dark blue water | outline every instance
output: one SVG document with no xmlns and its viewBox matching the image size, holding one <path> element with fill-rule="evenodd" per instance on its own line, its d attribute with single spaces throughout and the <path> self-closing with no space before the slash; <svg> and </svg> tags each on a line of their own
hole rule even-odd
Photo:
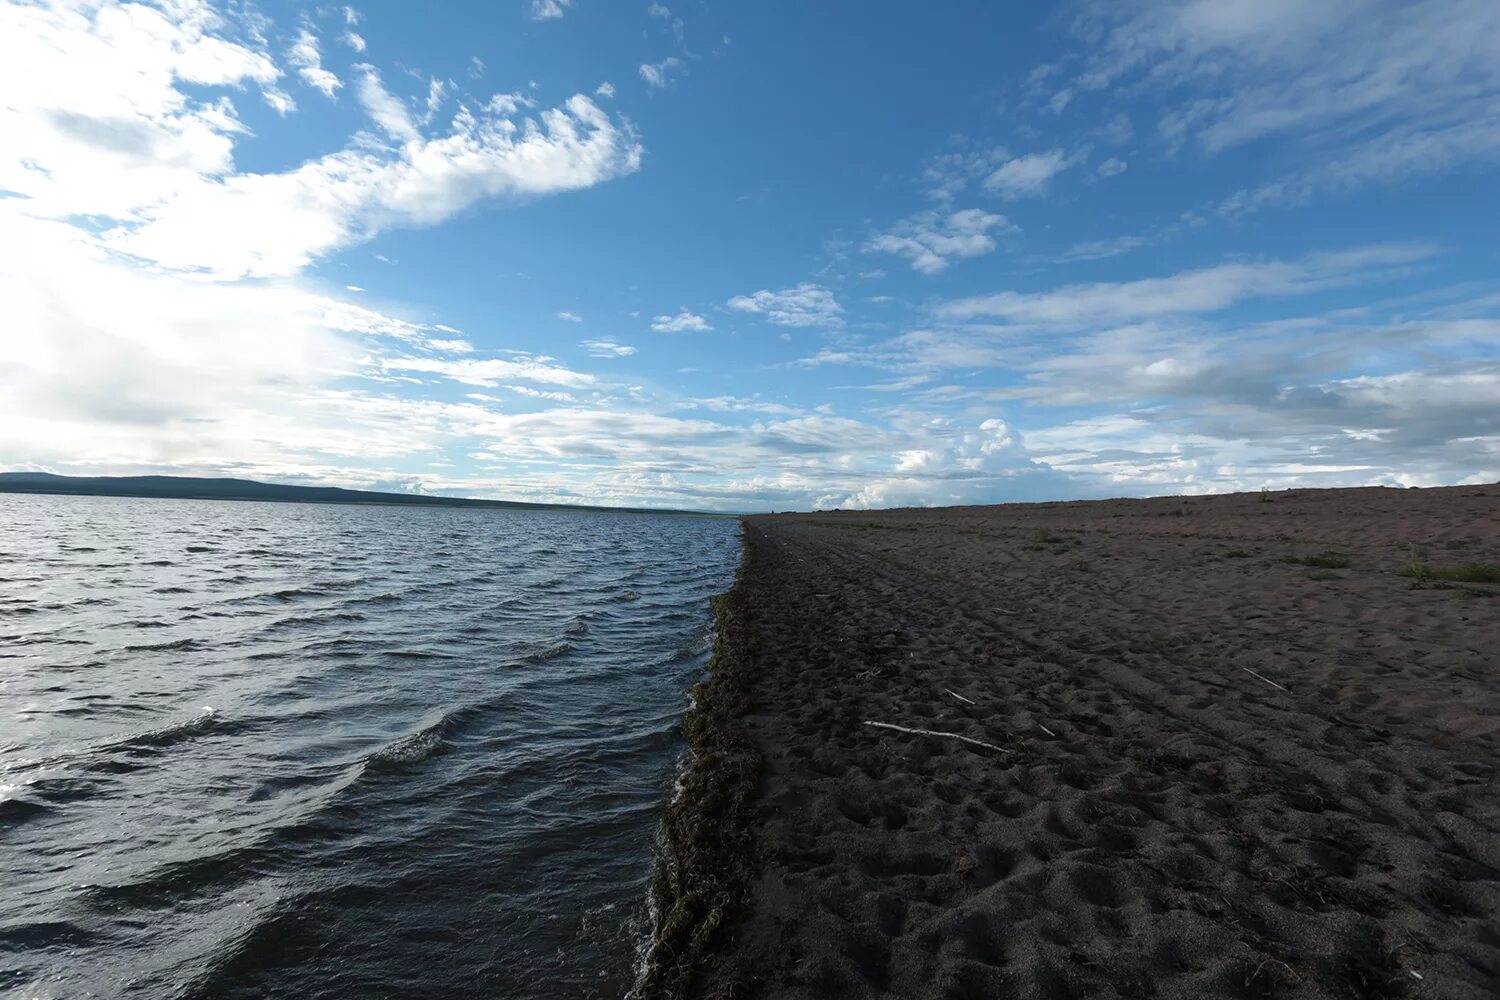
<svg viewBox="0 0 1500 1000">
<path fill-rule="evenodd" d="M 655 824 L 673 783 L 685 689 L 699 676 L 711 646 L 708 596 L 727 589 L 738 554 L 735 523 L 717 519 L 0 495 L 0 991 L 27 997 L 618 997 L 629 989 L 642 937 Z"/>
</svg>

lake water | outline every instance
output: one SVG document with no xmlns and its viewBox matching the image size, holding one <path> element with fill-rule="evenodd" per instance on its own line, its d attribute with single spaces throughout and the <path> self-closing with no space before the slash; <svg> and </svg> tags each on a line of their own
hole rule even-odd
<svg viewBox="0 0 1500 1000">
<path fill-rule="evenodd" d="M 629 989 L 647 921 L 644 902 L 656 826 L 682 751 L 676 726 L 712 646 L 708 597 L 728 589 L 739 552 L 734 521 L 701 518 L 0 495 L 0 992 L 23 997 L 618 997 Z"/>
</svg>

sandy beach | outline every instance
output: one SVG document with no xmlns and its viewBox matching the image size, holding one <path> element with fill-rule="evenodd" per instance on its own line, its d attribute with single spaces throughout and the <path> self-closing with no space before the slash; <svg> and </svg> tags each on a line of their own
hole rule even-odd
<svg viewBox="0 0 1500 1000">
<path fill-rule="evenodd" d="M 1464 564 L 1500 564 L 1500 486 L 1417 490 L 1364 489 L 747 518 L 741 579 L 721 605 L 721 654 L 688 731 L 701 753 L 668 829 L 690 830 L 678 885 L 720 879 L 711 901 L 698 900 L 696 944 L 668 943 L 657 959 L 692 958 L 673 988 L 701 997 L 1494 997 L 1500 989 L 1500 679 L 1500 588 Z"/>
</svg>

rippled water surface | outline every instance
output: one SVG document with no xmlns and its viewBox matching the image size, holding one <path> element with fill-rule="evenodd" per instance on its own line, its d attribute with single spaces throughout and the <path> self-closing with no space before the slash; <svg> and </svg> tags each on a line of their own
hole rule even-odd
<svg viewBox="0 0 1500 1000">
<path fill-rule="evenodd" d="M 727 589 L 738 553 L 733 521 L 694 518 L 0 495 L 0 991 L 26 997 L 611 997 L 628 990 L 641 936 L 655 822 L 672 784 L 685 687 L 697 679 L 711 644 L 708 596 Z"/>
</svg>

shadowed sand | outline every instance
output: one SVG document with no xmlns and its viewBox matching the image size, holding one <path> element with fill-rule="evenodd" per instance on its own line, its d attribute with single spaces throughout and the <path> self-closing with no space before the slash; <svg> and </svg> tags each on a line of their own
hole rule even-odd
<svg viewBox="0 0 1500 1000">
<path fill-rule="evenodd" d="M 1376 489 L 749 518 L 739 594 L 750 698 L 739 724 L 760 756 L 759 783 L 746 812 L 755 861 L 740 917 L 720 938 L 727 950 L 698 979 L 698 995 L 730 997 L 1493 997 L 1500 988 L 1500 587 L 1412 580 L 1410 563 L 1500 563 L 1500 486 L 1419 490 Z M 886 727 L 959 734 L 968 741 Z"/>
</svg>

